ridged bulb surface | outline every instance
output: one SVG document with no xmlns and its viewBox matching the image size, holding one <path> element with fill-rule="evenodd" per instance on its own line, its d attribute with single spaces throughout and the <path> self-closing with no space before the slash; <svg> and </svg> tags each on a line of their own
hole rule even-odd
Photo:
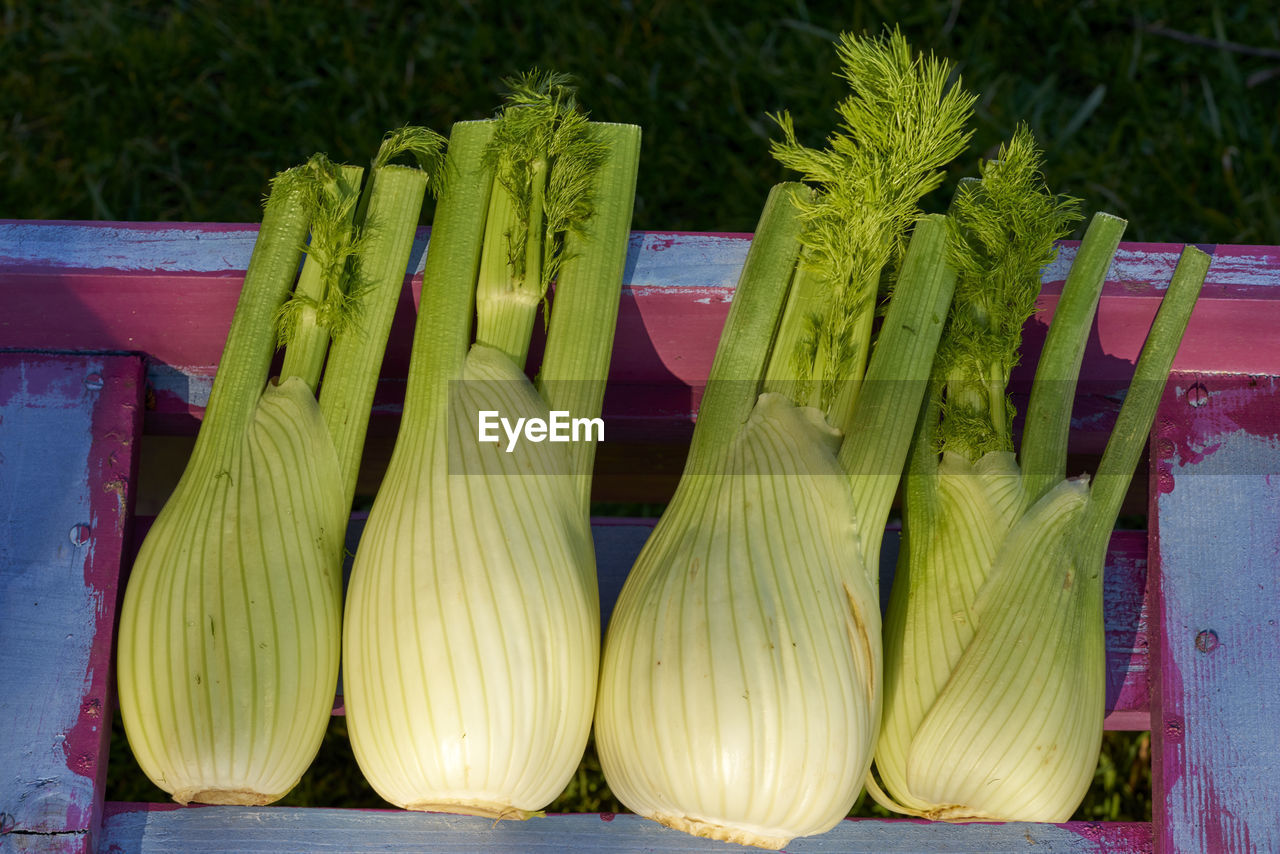
<svg viewBox="0 0 1280 854">
<path fill-rule="evenodd" d="M 633 811 L 687 833 L 777 849 L 794 837 L 824 832 L 846 816 L 862 786 L 879 722 L 880 616 L 877 593 L 863 562 L 848 481 L 834 455 L 839 439 L 815 410 L 798 409 L 778 395 L 765 394 L 733 441 L 720 471 L 687 474 L 631 572 L 611 618 L 604 651 L 596 725 L 597 748 L 610 789 Z"/>
<path fill-rule="evenodd" d="M 344 691 L 350 735 L 359 766 L 378 794 L 400 807 L 510 818 L 528 817 L 559 795 L 579 764 L 589 732 L 599 658 L 599 610 L 591 532 L 568 471 L 567 444 L 523 442 L 508 454 L 505 434 L 497 444 L 478 442 L 477 412 L 490 409 L 508 417 L 548 417 L 548 407 L 510 359 L 496 350 L 476 345 L 466 359 L 462 381 L 452 384 L 447 431 L 403 430 L 358 548 L 348 591 L 344 648 Z"/>
<path fill-rule="evenodd" d="M 342 503 L 338 460 L 317 405 L 304 381 L 295 378 L 267 388 L 245 435 L 214 437 L 198 451 L 146 537 L 131 573 L 122 608 L 118 660 L 119 697 L 126 733 L 143 772 L 178 802 L 265 804 L 279 799 L 295 785 L 316 754 L 330 717 L 337 679 L 340 645 L 341 556 L 348 514 Z"/>
<path fill-rule="evenodd" d="M 974 603 L 990 571 L 996 553 L 1014 522 L 1026 509 L 1026 493 L 1013 452 L 993 452 L 972 463 L 960 454 L 944 453 L 935 478 L 931 476 L 923 495 L 915 490 L 922 478 L 908 478 L 904 511 L 914 522 L 907 528 L 899 555 L 899 575 L 911 583 L 894 585 L 884 624 L 884 709 L 876 765 L 885 785 L 907 806 L 926 811 L 934 805 L 907 799 L 906 758 L 911 742 L 924 717 L 946 684 L 977 629 Z"/>
<path fill-rule="evenodd" d="M 889 795 L 916 814 L 935 819 L 1063 822 L 1070 818 L 1093 778 L 1102 731 L 1105 695 L 1105 657 L 1101 601 L 1101 555 L 1096 562 L 1076 547 L 1089 490 L 1082 479 L 1062 482 L 1003 530 L 988 529 L 993 542 L 981 546 L 974 535 L 965 547 L 922 548 L 932 567 L 914 568 L 911 598 L 892 602 L 886 624 L 886 672 L 889 678 L 883 735 L 875 765 Z M 989 481 L 992 495 L 971 495 L 983 482 L 969 473 L 969 482 L 945 484 L 939 489 L 941 515 L 957 526 L 982 515 L 975 508 L 999 506 L 1009 484 L 1004 478 Z M 938 594 L 938 587 L 956 579 L 966 560 L 989 550 L 986 578 L 965 602 Z M 949 607 L 965 618 L 957 637 L 941 637 Z M 904 628 L 914 638 L 905 656 L 893 636 Z M 953 661 L 941 680 L 929 675 L 939 661 Z"/>
</svg>

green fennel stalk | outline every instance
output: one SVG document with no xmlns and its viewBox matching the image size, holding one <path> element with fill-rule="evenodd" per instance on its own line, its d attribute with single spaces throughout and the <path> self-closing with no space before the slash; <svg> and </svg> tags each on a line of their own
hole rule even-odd
<svg viewBox="0 0 1280 854">
<path fill-rule="evenodd" d="M 778 117 L 784 135 L 774 154 L 813 185 L 779 184 L 766 201 L 715 356 L 680 484 L 623 586 L 605 639 L 595 737 L 605 777 L 620 800 L 638 813 L 691 834 L 771 848 L 828 829 L 847 814 L 860 790 L 879 728 L 881 675 L 878 557 L 881 538 L 955 280 L 946 260 L 946 218 L 919 215 L 918 200 L 941 181 L 940 169 L 963 148 L 973 96 L 947 84 L 948 67 L 931 57 L 915 57 L 898 33 L 880 39 L 843 36 L 839 51 L 852 92 L 839 106 L 840 127 L 823 150 L 800 146 L 788 116 Z M 874 323 L 884 280 L 895 285 L 878 333 Z"/>
<path fill-rule="evenodd" d="M 120 705 L 129 741 L 144 773 L 179 802 L 264 804 L 282 797 L 297 781 L 315 754 L 328 722 L 338 672 L 342 547 L 373 390 L 407 256 L 429 176 L 416 168 L 390 178 L 389 168 L 375 162 L 366 220 L 351 223 L 352 201 L 362 170 L 334 165 L 320 155 L 275 179 L 191 460 L 139 550 L 122 605 L 118 660 Z M 283 376 L 267 380 L 277 342 L 287 345 Z M 290 308 L 286 308 L 309 230 L 308 260 Z M 331 336 L 335 339 L 322 378 L 317 374 Z M 325 416 L 343 410 L 342 424 Z"/>
<path fill-rule="evenodd" d="M 1036 370 L 1019 460 L 1015 455 L 1006 387 L 1017 358 L 1023 323 L 1034 311 L 1041 272 L 1077 215 L 1075 201 L 1051 196 L 1042 184 L 1039 153 L 1029 132 L 1021 127 L 995 160 L 981 165 L 982 180 L 961 185 L 952 208 L 952 263 L 958 272 L 956 292 L 913 442 L 904 489 L 903 545 L 885 622 L 885 716 L 868 790 L 882 806 L 911 815 L 948 820 L 1062 821 L 1071 816 L 1093 777 L 1101 740 L 1105 686 L 1101 573 L 1109 535 L 1154 415 L 1156 403 L 1208 265 L 1206 255 L 1186 249 L 1140 357 L 1132 385 L 1092 487 L 1085 478 L 1067 479 L 1066 464 L 1070 413 L 1083 354 L 1105 276 L 1126 224 L 1102 213 L 1094 216 L 1074 261 Z"/>
<path fill-rule="evenodd" d="M 533 817 L 560 792 L 579 765 L 589 730 L 596 685 L 599 642 L 599 606 L 588 507 L 594 441 L 564 444 L 526 442 L 512 452 L 478 440 L 478 413 L 546 419 L 554 408 L 585 418 L 599 415 L 615 327 L 635 189 L 640 135 L 638 127 L 588 121 L 561 75 L 533 73 L 511 82 L 512 94 L 496 120 L 455 124 L 427 258 L 401 425 L 394 451 L 356 554 L 348 595 L 344 644 L 344 693 L 353 748 L 362 772 L 380 795 L 401 807 L 511 818 Z M 547 343 L 534 385 L 523 372 L 539 307 L 549 307 Z"/>
</svg>

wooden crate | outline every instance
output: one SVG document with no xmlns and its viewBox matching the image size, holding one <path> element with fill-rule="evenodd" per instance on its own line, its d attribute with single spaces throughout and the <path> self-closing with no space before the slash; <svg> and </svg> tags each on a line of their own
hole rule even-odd
<svg viewBox="0 0 1280 854">
<path fill-rule="evenodd" d="M 0 506 L 6 526 L 0 552 L 0 852 L 371 851 L 716 851 L 736 847 L 690 837 L 629 815 L 559 815 L 520 823 L 400 811 L 212 807 L 103 803 L 104 781 L 110 734 L 114 621 L 133 541 L 175 481 L 199 421 L 256 232 L 250 225 L 0 222 Z M 1217 246 L 1208 280 L 1176 362 L 1153 432 L 1149 465 L 1137 478 L 1128 509 L 1149 515 L 1150 531 L 1115 533 L 1105 573 L 1109 729 L 1152 730 L 1155 819 L 1150 824 L 944 824 L 907 820 L 847 820 L 826 835 L 794 841 L 788 851 L 1232 852 L 1280 850 L 1280 439 L 1280 247 Z M 662 501 L 673 487 L 749 235 L 647 233 L 632 235 L 595 494 L 602 501 Z M 1073 470 L 1087 471 L 1106 439 L 1136 355 L 1180 246 L 1124 244 L 1113 265 L 1089 346 L 1073 424 Z M 361 490 L 375 489 L 398 422 L 426 233 L 418 240 L 379 388 Z M 652 520 L 600 520 L 596 527 L 603 608 L 606 616 Z M 1076 246 L 1069 243 L 1046 275 L 1040 310 L 1028 329 L 1027 350 L 1036 353 Z M 887 592 L 895 549 L 890 535 L 883 588 Z M 1015 377 L 1015 395 L 1025 393 L 1029 371 Z"/>
</svg>

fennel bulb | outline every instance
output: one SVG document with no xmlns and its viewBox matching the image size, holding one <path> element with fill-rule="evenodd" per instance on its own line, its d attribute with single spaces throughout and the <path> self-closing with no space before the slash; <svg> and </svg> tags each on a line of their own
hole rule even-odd
<svg viewBox="0 0 1280 854">
<path fill-rule="evenodd" d="M 498 350 L 478 345 L 470 350 L 450 397 L 448 427 L 421 438 L 417 456 L 402 455 L 388 471 L 361 542 L 349 592 L 345 692 L 352 743 L 367 778 L 384 798 L 405 808 L 464 812 L 500 818 L 535 812 L 559 794 L 581 758 L 594 697 L 599 641 L 599 606 L 594 591 L 594 553 L 587 517 L 580 511 L 565 444 L 522 444 L 514 453 L 476 439 L 476 412 L 488 410 L 547 416 L 547 404 L 511 360 Z"/>
<path fill-rule="evenodd" d="M 338 169 L 321 157 L 276 177 L 192 457 L 138 552 L 123 598 L 117 663 L 120 707 L 130 745 L 145 774 L 180 803 L 268 804 L 294 787 L 318 750 L 331 713 L 339 665 L 343 542 L 374 386 L 428 178 L 420 169 L 385 165 L 399 138 L 392 135 L 380 150 L 365 215 L 352 221 L 361 169 Z M 281 319 L 280 336 L 288 345 L 283 379 L 267 379 Z M 294 296 L 289 298 L 308 229 L 313 239 Z M 330 350 L 319 401 L 313 394 L 326 350 Z M 430 163 L 434 149 L 429 145 L 420 153 Z"/>
<path fill-rule="evenodd" d="M 121 707 L 133 752 L 146 775 L 179 802 L 266 804 L 279 799 L 293 787 L 314 756 L 327 725 L 337 673 L 341 591 L 341 555 L 347 512 L 332 484 L 340 481 L 340 465 L 314 398 L 302 380 L 296 377 L 265 389 L 245 430 L 229 435 L 222 447 L 197 454 L 143 543 L 126 589 L 118 660 Z"/>
<path fill-rule="evenodd" d="M 380 795 L 400 807 L 521 819 L 535 814 L 561 792 L 579 764 L 590 729 L 599 660 L 599 604 L 588 512 L 594 441 L 522 443 L 512 451 L 478 439 L 480 412 L 546 420 L 552 408 L 584 417 L 599 415 L 621 289 L 639 152 L 639 128 L 586 121 L 562 76 L 533 74 L 514 82 L 512 97 L 497 120 L 454 125 L 447 164 L 448 183 L 440 199 L 429 248 L 400 433 L 355 557 L 348 593 L 344 647 L 344 692 L 351 741 L 362 772 Z M 556 283 L 545 352 L 535 385 L 523 373 L 531 331 L 554 274 Z"/>
<path fill-rule="evenodd" d="M 1014 454 L 1011 405 L 1005 394 L 1025 319 L 1033 312 L 1042 268 L 1076 216 L 1074 201 L 1054 198 L 1043 188 L 1039 155 L 1029 132 L 1021 127 L 995 160 L 983 165 L 981 181 L 961 186 L 952 210 L 952 261 L 959 272 L 956 294 L 908 464 L 904 494 L 903 545 L 885 622 L 885 703 L 883 728 L 867 788 L 881 805 L 910 815 L 949 820 L 1063 821 L 1070 817 L 1093 779 L 1101 743 L 1106 692 L 1101 573 L 1111 529 L 1152 420 L 1168 371 L 1207 268 L 1207 257 L 1192 248 L 1185 251 L 1143 350 L 1133 382 L 1094 480 L 1066 477 L 1067 436 L 1075 379 L 1106 273 L 1125 223 L 1108 215 L 1095 215 L 1073 264 L 1036 372 L 1019 461 Z"/>
<path fill-rule="evenodd" d="M 785 115 L 779 119 L 786 137 L 774 153 L 817 186 L 781 185 L 772 191 L 760 220 L 716 354 L 681 482 L 624 584 L 605 639 L 595 737 L 605 777 L 620 800 L 635 812 L 687 833 L 770 848 L 829 829 L 849 812 L 862 786 L 879 728 L 882 679 L 878 587 L 880 541 L 955 278 L 945 263 L 945 217 L 919 217 L 915 202 L 941 180 L 940 168 L 963 148 L 972 96 L 946 85 L 946 64 L 914 56 L 896 32 L 883 39 L 844 38 L 839 49 L 854 93 L 840 105 L 842 127 L 825 152 L 802 147 Z M 883 272 L 898 272 L 890 305 L 873 349 L 872 319 Z"/>
</svg>

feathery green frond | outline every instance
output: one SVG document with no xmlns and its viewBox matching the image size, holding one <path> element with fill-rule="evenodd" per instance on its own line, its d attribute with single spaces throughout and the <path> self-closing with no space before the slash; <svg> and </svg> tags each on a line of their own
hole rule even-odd
<svg viewBox="0 0 1280 854">
<path fill-rule="evenodd" d="M 1013 367 L 1017 364 L 1022 326 L 1035 310 L 1042 268 L 1056 257 L 1056 241 L 1068 235 L 1081 216 L 1077 199 L 1053 195 L 1043 183 L 1041 154 L 1029 129 L 1022 124 L 993 160 L 980 164 L 981 180 L 962 184 L 958 189 L 950 219 L 950 262 L 958 274 L 953 307 L 937 358 L 948 383 L 938 439 L 942 448 L 962 453 L 973 463 L 987 452 L 1014 450 L 1009 427 L 1014 412 L 1005 392 Z"/>
<path fill-rule="evenodd" d="M 358 228 L 352 227 L 352 216 L 358 201 L 357 193 L 344 192 L 340 167 L 321 154 L 316 154 L 304 168 L 310 173 L 313 184 L 310 240 L 304 251 L 319 265 L 321 288 L 319 297 L 295 293 L 281 307 L 277 316 L 277 345 L 284 348 L 291 342 L 303 316 L 310 317 L 333 338 L 358 320 L 360 288 L 355 286 L 352 260 L 362 248 Z"/>
<path fill-rule="evenodd" d="M 494 170 L 495 178 L 510 195 L 517 219 L 508 236 L 508 258 L 513 279 L 543 298 L 565 260 L 564 239 L 571 232 L 582 232 L 593 212 L 596 176 L 607 155 L 607 147 L 577 102 L 571 76 L 535 70 L 504 81 L 510 90 L 505 105 L 498 115 L 493 137 L 486 155 L 486 164 Z"/>
<path fill-rule="evenodd" d="M 324 180 L 332 164 L 324 154 L 316 153 L 306 163 L 280 171 L 270 179 L 268 192 L 263 201 L 264 212 L 276 210 L 292 209 L 296 216 L 313 217 L 321 195 Z"/>
<path fill-rule="evenodd" d="M 395 158 L 402 155 L 411 155 L 422 170 L 427 173 L 429 192 L 438 193 L 440 183 L 443 178 L 443 169 L 446 141 L 443 136 L 427 128 L 418 126 L 404 126 L 386 134 L 372 165 L 376 169 L 387 165 Z"/>
<path fill-rule="evenodd" d="M 941 168 L 962 151 L 971 133 L 966 127 L 975 97 L 957 85 L 949 85 L 950 65 L 930 55 L 914 56 L 904 37 L 895 30 L 882 37 L 841 36 L 838 52 L 851 92 L 838 106 L 839 128 L 828 137 L 825 150 L 800 144 L 791 117 L 785 113 L 774 116 L 783 137 L 771 147 L 774 157 L 820 191 L 800 204 L 803 228 L 804 265 L 825 278 L 824 310 L 809 317 L 798 355 L 801 385 L 812 380 L 822 384 L 822 407 L 831 406 L 840 381 L 860 372 L 870 345 L 871 325 L 883 272 L 902 257 L 909 227 L 920 213 L 916 203 L 942 181 Z"/>
</svg>

